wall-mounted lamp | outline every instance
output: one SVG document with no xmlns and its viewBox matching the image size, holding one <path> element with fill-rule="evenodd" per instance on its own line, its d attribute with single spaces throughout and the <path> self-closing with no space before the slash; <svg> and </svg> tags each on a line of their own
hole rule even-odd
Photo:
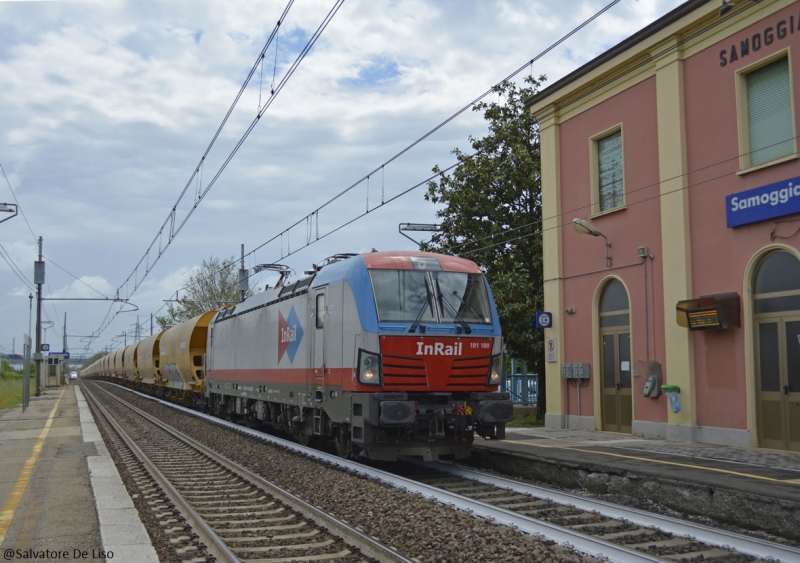
<svg viewBox="0 0 800 563">
<path fill-rule="evenodd" d="M 598 236 L 603 237 L 605 241 L 605 245 L 606 267 L 611 267 L 612 263 L 612 258 L 609 254 L 608 250 L 611 246 L 611 244 L 602 232 L 601 232 L 588 221 L 579 218 L 575 218 L 572 223 L 575 231 L 581 234 L 586 234 L 597 237 Z"/>
<path fill-rule="evenodd" d="M 722 4 L 719 13 L 720 17 L 722 17 L 723 16 L 735 6 L 735 2 L 729 2 L 725 0 L 722 0 Z"/>
<path fill-rule="evenodd" d="M 576 311 L 575 307 L 567 307 L 565 310 L 566 313 L 570 314 L 574 314 Z"/>
</svg>

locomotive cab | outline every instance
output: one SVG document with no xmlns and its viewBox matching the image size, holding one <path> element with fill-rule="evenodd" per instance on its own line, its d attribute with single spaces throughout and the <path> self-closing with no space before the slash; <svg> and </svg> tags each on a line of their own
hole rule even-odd
<svg viewBox="0 0 800 563">
<path fill-rule="evenodd" d="M 501 335 L 489 288 L 481 271 L 474 263 L 454 257 L 417 253 L 377 253 L 363 255 L 373 300 L 359 303 L 376 322 L 365 331 L 365 348 L 359 351 L 356 378 L 361 388 L 372 387 L 364 393 L 353 394 L 353 441 L 364 448 L 372 459 L 395 459 L 397 455 L 419 456 L 426 460 L 467 457 L 475 434 L 491 439 L 503 439 L 506 423 L 513 418 L 513 406 L 507 394 L 496 392 L 501 379 L 503 357 Z"/>
</svg>

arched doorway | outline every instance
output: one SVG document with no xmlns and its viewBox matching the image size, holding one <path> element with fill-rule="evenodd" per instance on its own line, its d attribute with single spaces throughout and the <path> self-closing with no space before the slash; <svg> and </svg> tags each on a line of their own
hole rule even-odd
<svg viewBox="0 0 800 563">
<path fill-rule="evenodd" d="M 613 279 L 604 286 L 600 299 L 598 315 L 599 319 L 601 364 L 602 402 L 602 426 L 605 431 L 632 433 L 631 355 L 629 298 L 626 290 L 620 279 Z"/>
<path fill-rule="evenodd" d="M 752 290 L 753 300 L 758 429 L 759 445 L 763 447 L 788 450 L 800 451 L 800 261 L 790 252 L 780 250 L 768 254 L 759 264 L 754 277 Z"/>
</svg>

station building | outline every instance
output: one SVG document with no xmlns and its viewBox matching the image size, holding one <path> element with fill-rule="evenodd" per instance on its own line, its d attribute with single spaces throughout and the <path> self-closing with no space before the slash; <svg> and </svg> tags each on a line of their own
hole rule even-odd
<svg viewBox="0 0 800 563">
<path fill-rule="evenodd" d="M 542 172 L 545 309 L 553 316 L 546 330 L 547 427 L 604 430 L 672 440 L 800 451 L 800 164 L 797 135 L 800 106 L 800 2 L 784 0 L 689 0 L 657 21 L 532 97 L 527 103 L 540 126 Z"/>
</svg>

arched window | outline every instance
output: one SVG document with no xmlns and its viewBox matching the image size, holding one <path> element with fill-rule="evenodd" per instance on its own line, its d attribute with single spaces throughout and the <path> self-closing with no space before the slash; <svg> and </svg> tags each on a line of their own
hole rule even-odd
<svg viewBox="0 0 800 563">
<path fill-rule="evenodd" d="M 754 313 L 759 314 L 795 310 L 800 310 L 800 260 L 788 252 L 784 251 L 779 251 L 769 254 L 760 264 L 756 273 L 753 286 L 754 300 Z"/>
<path fill-rule="evenodd" d="M 620 326 L 629 326 L 629 302 L 627 292 L 622 282 L 617 279 L 613 279 L 605 287 L 601 296 L 599 307 L 600 323 L 600 328 Z"/>
</svg>

